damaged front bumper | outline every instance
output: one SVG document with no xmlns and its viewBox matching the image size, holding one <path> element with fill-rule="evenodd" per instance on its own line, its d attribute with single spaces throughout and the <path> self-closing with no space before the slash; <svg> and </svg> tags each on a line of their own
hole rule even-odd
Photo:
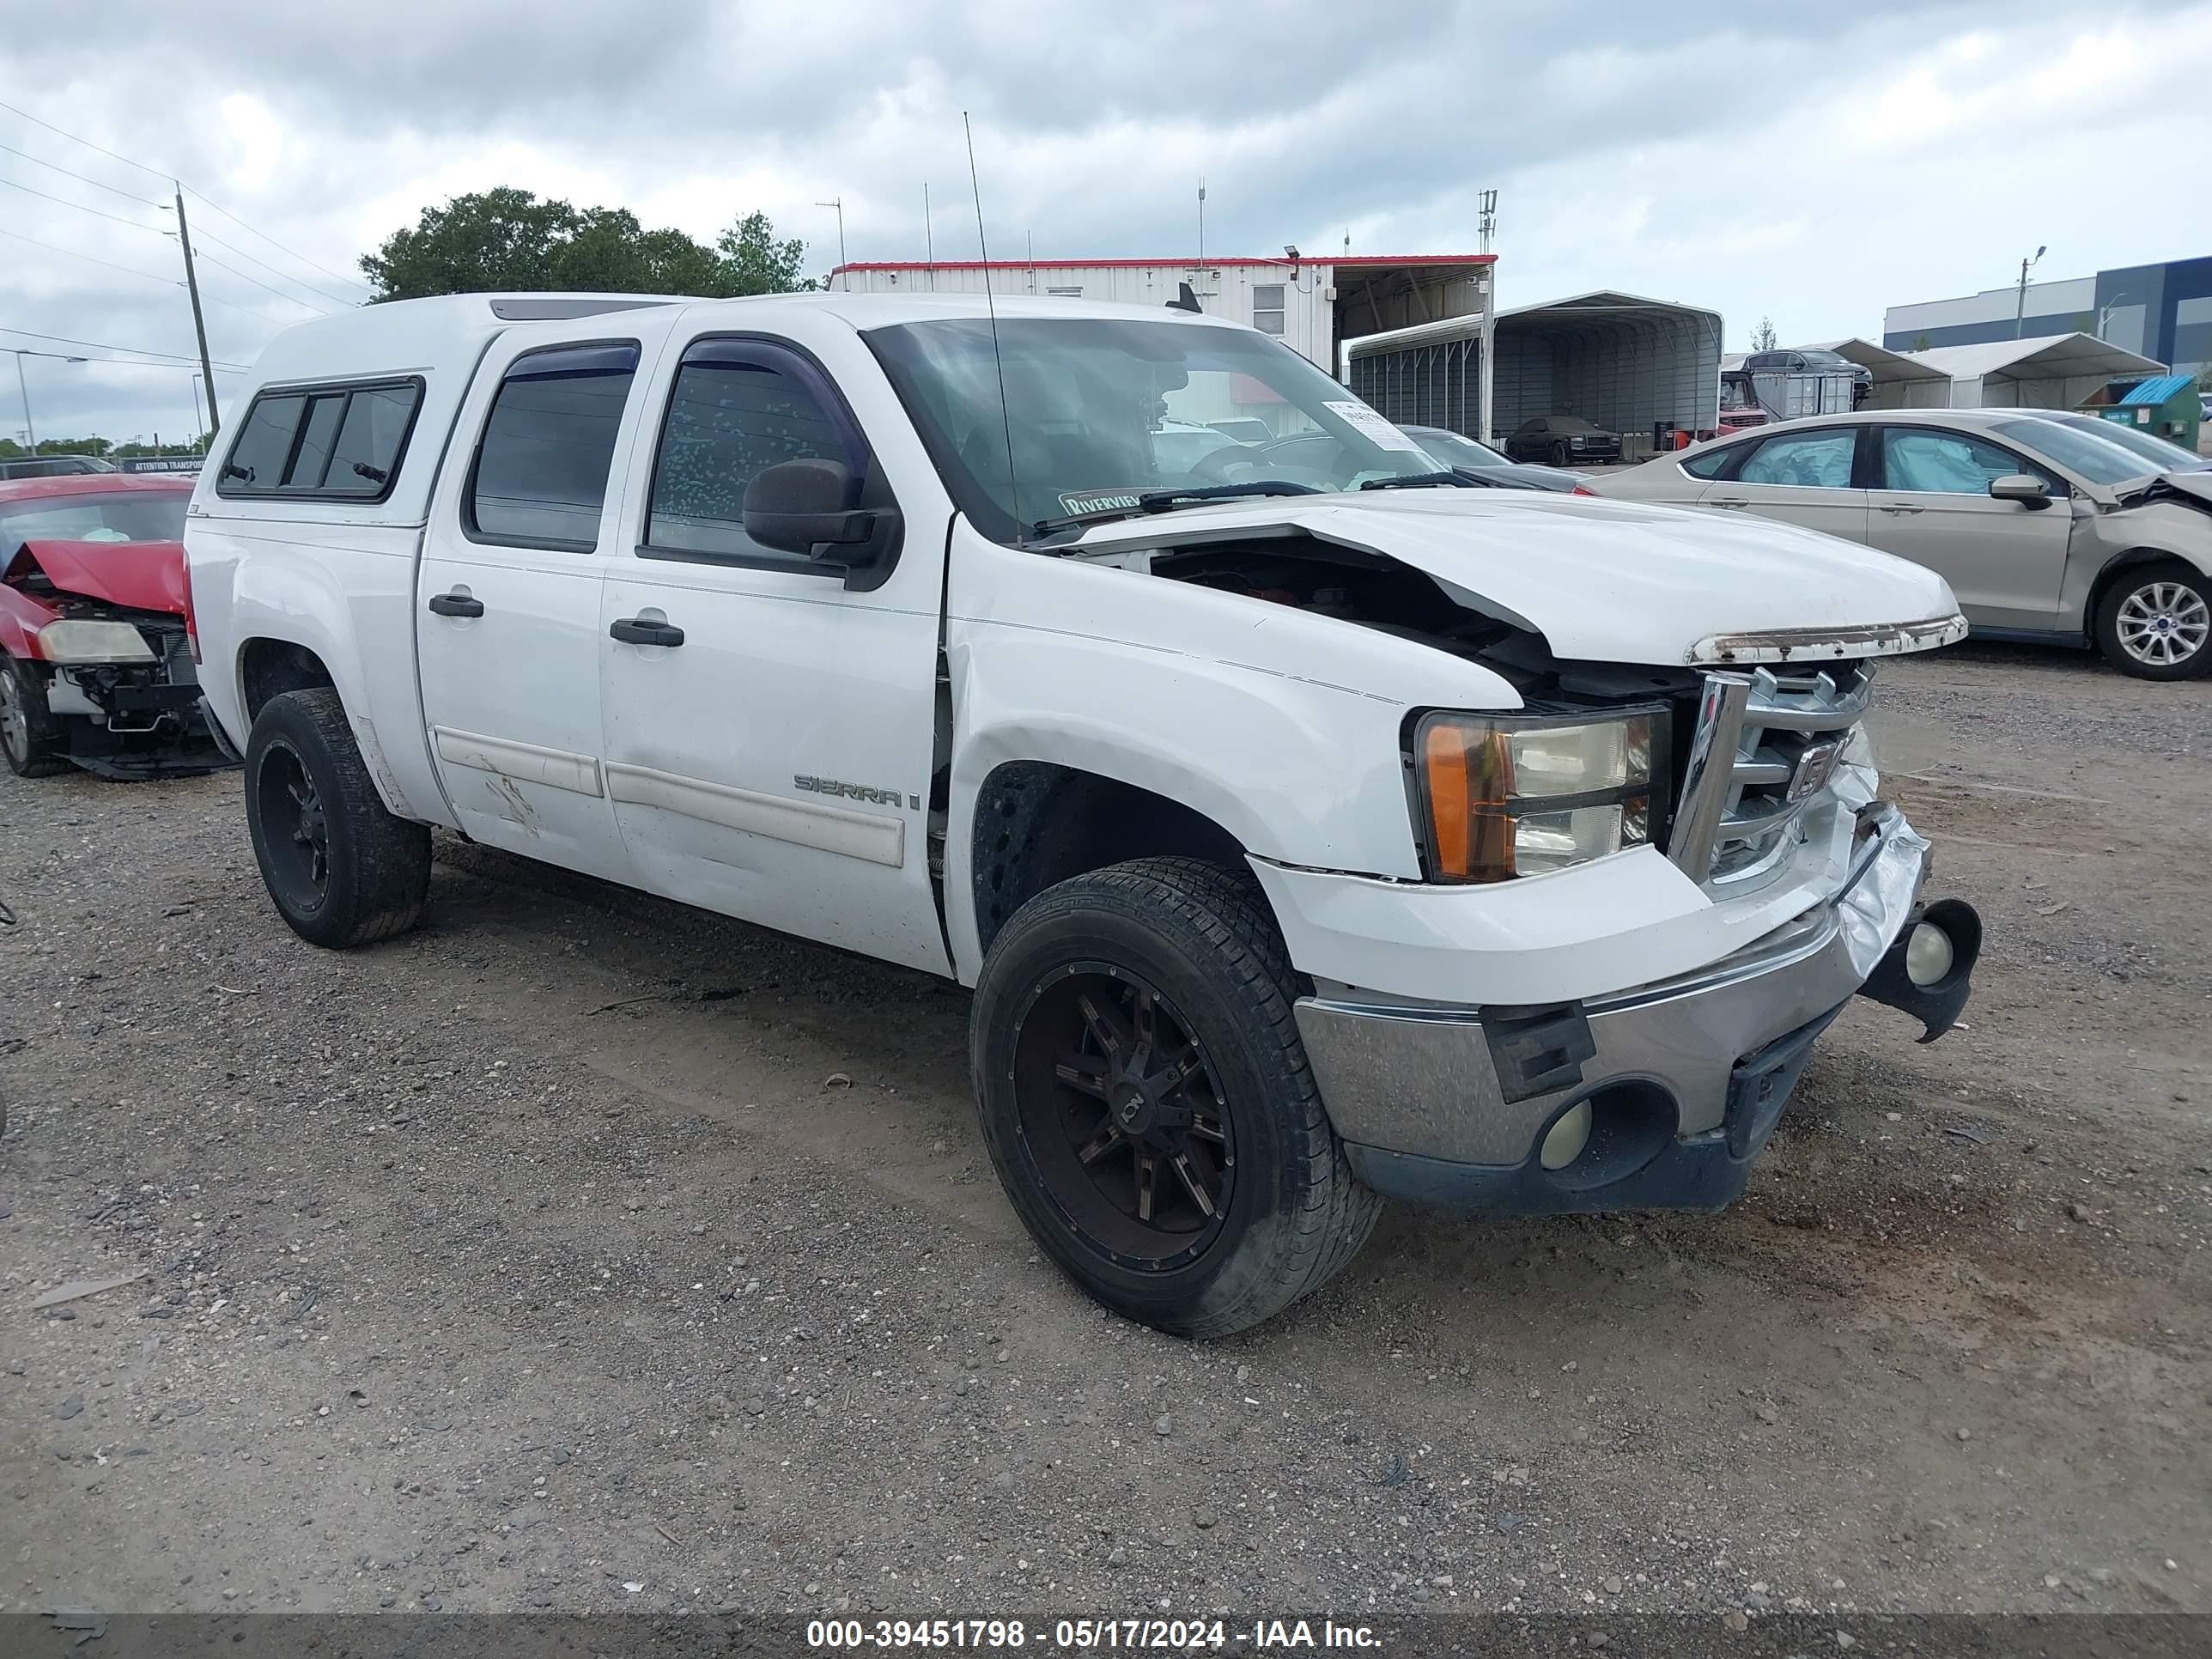
<svg viewBox="0 0 2212 1659">
<path fill-rule="evenodd" d="M 48 710 L 58 725 L 64 757 L 80 768 L 102 776 L 131 780 L 197 775 L 234 765 L 238 760 L 222 744 L 179 634 L 177 647 L 153 664 L 126 665 L 62 664 L 54 665 L 45 688 Z"/>
<path fill-rule="evenodd" d="M 1796 1085 L 1815 1040 L 1855 994 L 1865 994 L 1920 1018 L 1931 1041 L 1965 1006 L 1981 933 L 1972 908 L 1954 900 L 1922 908 L 1929 847 L 1893 805 L 1876 803 L 1859 813 L 1847 879 L 1826 902 L 1736 953 L 1690 973 L 1594 1000 L 1538 1006 L 1464 1006 L 1340 995 L 1302 998 L 1295 1011 L 1317 1083 L 1356 1173 L 1383 1195 L 1462 1209 L 1548 1212 L 1663 1207 L 1717 1208 L 1736 1197 Z M 1911 950 L 1914 930 L 1925 925 L 1943 935 Z"/>
</svg>

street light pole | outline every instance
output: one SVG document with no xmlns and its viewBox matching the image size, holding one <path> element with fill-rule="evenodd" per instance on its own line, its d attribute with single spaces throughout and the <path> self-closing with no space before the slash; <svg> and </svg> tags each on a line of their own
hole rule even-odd
<svg viewBox="0 0 2212 1659">
<path fill-rule="evenodd" d="M 176 187 L 173 209 L 178 221 L 178 239 L 183 251 L 185 275 L 203 372 L 207 375 L 209 394 L 209 432 L 212 436 L 218 429 L 212 401 L 212 371 L 187 220 L 179 183 Z"/>
<path fill-rule="evenodd" d="M 16 356 L 21 395 L 24 416 L 24 427 L 31 456 L 35 458 L 38 448 L 23 361 L 26 356 L 35 356 L 73 364 L 82 364 L 88 361 L 86 357 L 43 352 L 25 349 L 8 349 Z"/>
<path fill-rule="evenodd" d="M 2033 265 L 2040 260 L 2047 251 L 2046 246 L 2039 246 L 2033 258 L 2023 258 L 2018 285 L 2018 295 L 2015 320 L 2015 339 L 2021 337 L 2024 323 L 2025 298 L 2029 272 Z"/>
</svg>

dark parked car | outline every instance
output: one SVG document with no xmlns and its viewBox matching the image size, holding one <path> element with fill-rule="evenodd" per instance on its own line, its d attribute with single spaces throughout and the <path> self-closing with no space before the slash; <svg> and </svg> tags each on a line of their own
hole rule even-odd
<svg viewBox="0 0 2212 1659">
<path fill-rule="evenodd" d="M 1622 451 L 1620 434 L 1606 431 L 1576 416 L 1554 414 L 1527 420 L 1505 439 L 1504 448 L 1508 459 L 1516 462 L 1541 462 L 1564 468 L 1577 461 L 1619 461 Z"/>
<path fill-rule="evenodd" d="M 97 457 L 68 455 L 0 459 L 0 481 L 117 472 L 116 464 Z"/>
<path fill-rule="evenodd" d="M 1570 470 L 1513 462 L 1498 450 L 1448 429 L 1425 426 L 1406 426 L 1401 428 L 1433 458 L 1458 474 L 1480 483 L 1497 486 L 1591 494 L 1582 474 Z"/>
</svg>

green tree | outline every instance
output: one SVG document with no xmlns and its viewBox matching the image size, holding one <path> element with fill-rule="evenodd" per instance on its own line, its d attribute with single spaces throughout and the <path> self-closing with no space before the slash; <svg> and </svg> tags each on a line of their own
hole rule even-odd
<svg viewBox="0 0 2212 1659">
<path fill-rule="evenodd" d="M 1771 350 L 1778 346 L 1778 335 L 1770 318 L 1763 316 L 1751 337 L 1750 349 L 1756 351 Z"/>
<path fill-rule="evenodd" d="M 813 288 L 814 283 L 798 275 L 805 245 L 798 240 L 778 241 L 768 217 L 756 210 L 736 220 L 710 249 L 676 228 L 647 230 L 626 208 L 576 208 L 566 201 L 542 200 L 528 191 L 501 186 L 423 210 L 416 226 L 396 232 L 360 263 L 380 301 L 485 290 L 610 291 L 723 297 Z"/>
</svg>

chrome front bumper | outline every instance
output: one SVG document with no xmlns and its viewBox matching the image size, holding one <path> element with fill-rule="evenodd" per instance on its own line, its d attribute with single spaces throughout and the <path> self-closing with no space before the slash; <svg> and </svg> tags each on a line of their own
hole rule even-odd
<svg viewBox="0 0 2212 1659">
<path fill-rule="evenodd" d="M 1689 974 L 1580 1004 L 1537 1010 L 1367 1000 L 1352 994 L 1302 998 L 1295 1010 L 1308 1054 L 1333 1121 L 1364 1179 L 1387 1194 L 1475 1207 L 1581 1209 L 1723 1203 L 1734 1195 L 1801 1069 L 1813 1038 L 1875 972 L 1916 913 L 1930 849 L 1895 807 L 1881 803 L 1863 811 L 1848 879 L 1827 902 L 1735 955 Z M 1541 1170 L 1536 1152 L 1550 1126 L 1582 1101 L 1615 1105 L 1627 1128 L 1595 1135 L 1583 1157 L 1563 1170 Z"/>
</svg>

